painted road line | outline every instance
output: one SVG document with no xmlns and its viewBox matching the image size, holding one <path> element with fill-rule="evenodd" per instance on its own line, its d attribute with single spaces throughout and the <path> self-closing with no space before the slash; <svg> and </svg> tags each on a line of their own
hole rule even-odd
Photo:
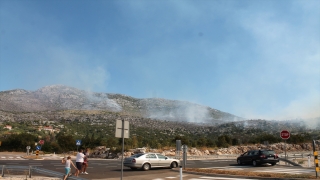
<svg viewBox="0 0 320 180">
<path fill-rule="evenodd" d="M 242 166 L 226 166 L 224 167 L 214 167 L 202 168 L 205 169 L 215 169 L 230 170 L 243 170 L 244 167 Z"/>
<path fill-rule="evenodd" d="M 209 177 L 203 176 L 205 177 L 196 178 L 192 178 L 188 180 L 205 180 L 203 179 L 212 180 L 247 180 L 249 179 L 237 178 L 238 177 L 233 178 L 221 177 Z M 250 179 L 253 180 L 259 180 L 257 179 Z"/>
<path fill-rule="evenodd" d="M 272 168 L 274 169 L 266 170 L 257 170 L 253 172 L 266 172 L 281 173 L 299 174 L 306 173 L 310 173 L 314 172 L 314 170 L 306 169 L 296 169 L 280 168 Z"/>
</svg>

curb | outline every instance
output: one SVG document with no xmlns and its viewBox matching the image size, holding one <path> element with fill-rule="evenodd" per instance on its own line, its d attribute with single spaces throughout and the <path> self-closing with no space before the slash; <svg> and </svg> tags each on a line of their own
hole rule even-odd
<svg viewBox="0 0 320 180">
<path fill-rule="evenodd" d="M 226 174 L 210 173 L 204 173 L 200 172 L 186 171 L 182 170 L 182 173 L 192 174 L 196 175 L 200 175 L 213 177 L 217 176 L 224 177 L 241 178 L 246 178 L 265 179 L 282 180 L 301 180 L 304 178 L 283 178 L 269 177 L 253 176 L 249 176 L 233 175 Z M 171 171 L 180 172 L 180 169 L 178 168 L 174 169 L 171 169 Z M 309 179 L 304 179 L 307 180 Z"/>
</svg>

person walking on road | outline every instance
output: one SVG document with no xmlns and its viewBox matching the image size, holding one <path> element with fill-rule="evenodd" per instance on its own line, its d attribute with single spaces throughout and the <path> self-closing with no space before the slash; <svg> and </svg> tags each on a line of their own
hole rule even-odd
<svg viewBox="0 0 320 180">
<path fill-rule="evenodd" d="M 82 170 L 81 174 L 88 174 L 86 171 L 86 170 L 88 166 L 88 158 L 89 154 L 88 147 L 84 152 L 85 158 L 84 156 L 84 161 L 82 165 Z"/>
<path fill-rule="evenodd" d="M 73 162 L 72 163 L 71 158 L 69 155 L 66 160 L 64 157 L 62 160 L 62 164 L 65 164 L 65 173 L 64 180 L 66 180 L 70 173 L 71 169 L 70 165 L 71 167 L 71 165 L 76 169 L 77 169 Z"/>
<path fill-rule="evenodd" d="M 82 171 L 82 163 L 83 165 L 85 155 L 83 153 L 83 149 L 80 149 L 78 153 L 77 152 L 76 161 L 77 172 L 76 170 L 75 176 L 77 176 L 81 173 L 79 172 Z"/>
</svg>

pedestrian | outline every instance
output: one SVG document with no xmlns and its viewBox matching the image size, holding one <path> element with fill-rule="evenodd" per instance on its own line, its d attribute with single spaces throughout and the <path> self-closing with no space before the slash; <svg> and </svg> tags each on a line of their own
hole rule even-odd
<svg viewBox="0 0 320 180">
<path fill-rule="evenodd" d="M 78 176 L 79 175 L 81 170 L 82 170 L 82 163 L 83 165 L 85 155 L 83 153 L 83 149 L 80 149 L 78 153 L 77 152 L 76 160 L 76 164 L 77 170 L 75 174 L 75 176 Z"/>
<path fill-rule="evenodd" d="M 71 158 L 69 155 L 66 160 L 64 157 L 62 160 L 62 164 L 65 164 L 65 171 L 64 180 L 66 180 L 69 175 L 71 171 L 71 166 L 70 168 L 71 164 L 75 169 L 77 169 L 73 162 L 72 163 Z"/>
<path fill-rule="evenodd" d="M 84 161 L 82 165 L 82 170 L 81 174 L 88 174 L 86 171 L 86 170 L 88 166 L 88 162 L 89 152 L 87 147 L 86 150 L 84 152 L 85 158 L 84 156 Z"/>
</svg>

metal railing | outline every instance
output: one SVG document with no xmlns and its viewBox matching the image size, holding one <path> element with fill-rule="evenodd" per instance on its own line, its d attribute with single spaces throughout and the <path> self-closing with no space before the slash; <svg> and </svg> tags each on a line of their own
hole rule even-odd
<svg viewBox="0 0 320 180">
<path fill-rule="evenodd" d="M 2 170 L 1 177 L 4 177 L 6 171 L 8 175 L 9 174 L 10 174 L 11 171 L 20 171 L 20 172 L 22 171 L 26 174 L 24 175 L 29 175 L 29 178 L 31 178 L 31 166 L 20 166 L 6 165 L 2 165 Z"/>
<path fill-rule="evenodd" d="M 4 177 L 6 173 L 7 174 L 10 175 L 10 172 L 17 171 L 24 172 L 27 177 L 28 175 L 30 179 L 31 178 L 33 173 L 36 173 L 45 175 L 51 177 L 56 177 L 64 179 L 62 178 L 66 175 L 63 173 L 62 173 L 46 169 L 32 166 L 23 166 L 5 165 L 0 165 L 2 166 L 2 170 L 1 177 Z M 87 179 L 79 177 L 74 176 L 70 176 L 66 179 L 83 180 L 87 180 Z"/>
</svg>

